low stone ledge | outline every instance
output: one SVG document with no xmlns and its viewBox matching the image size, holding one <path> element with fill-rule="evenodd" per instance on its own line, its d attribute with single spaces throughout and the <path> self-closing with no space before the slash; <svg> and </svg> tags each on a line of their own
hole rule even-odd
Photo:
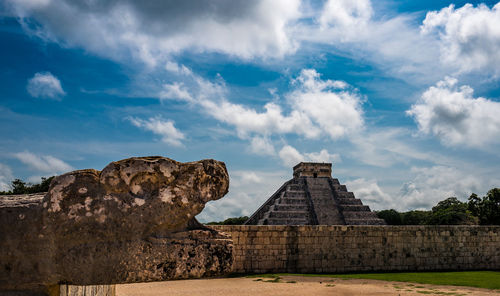
<svg viewBox="0 0 500 296">
<path fill-rule="evenodd" d="M 500 270 L 500 226 L 360 226 L 344 226 L 332 225 L 310 226 L 235 226 L 225 225 L 212 227 L 239 239 L 234 241 L 235 262 L 233 266 L 233 272 L 242 273 L 269 272 L 324 272 L 391 271 L 468 270 Z M 285 257 L 278 256 L 277 251 Z"/>
</svg>

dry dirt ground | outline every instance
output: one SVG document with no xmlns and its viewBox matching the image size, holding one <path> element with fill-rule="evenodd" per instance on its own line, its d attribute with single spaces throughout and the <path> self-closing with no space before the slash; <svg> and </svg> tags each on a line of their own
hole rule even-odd
<svg viewBox="0 0 500 296">
<path fill-rule="evenodd" d="M 240 295 L 275 296 L 312 295 L 316 296 L 327 295 L 402 295 L 444 295 L 467 296 L 495 295 L 500 296 L 500 290 L 493 290 L 465 287 L 432 285 L 409 283 L 354 279 L 344 279 L 292 276 L 282 276 L 278 282 L 273 282 L 273 279 L 265 278 L 230 278 L 185 280 L 145 283 L 116 285 L 117 296 L 142 296 L 163 295 L 174 296 L 178 295 L 201 296 L 227 296 Z"/>
</svg>

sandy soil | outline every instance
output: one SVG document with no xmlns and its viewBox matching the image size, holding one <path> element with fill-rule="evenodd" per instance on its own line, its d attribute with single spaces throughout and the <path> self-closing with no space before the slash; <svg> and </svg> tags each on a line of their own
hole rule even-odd
<svg viewBox="0 0 500 296">
<path fill-rule="evenodd" d="M 316 296 L 327 295 L 343 295 L 347 296 L 362 295 L 446 295 L 465 296 L 474 295 L 500 295 L 500 291 L 465 287 L 428 285 L 409 283 L 351 279 L 338 279 L 314 277 L 282 276 L 279 282 L 273 282 L 268 278 L 232 278 L 210 279 L 187 280 L 116 285 L 117 296 L 141 296 L 164 295 L 215 296 L 250 295 L 266 296 L 295 295 L 312 295 Z"/>
</svg>

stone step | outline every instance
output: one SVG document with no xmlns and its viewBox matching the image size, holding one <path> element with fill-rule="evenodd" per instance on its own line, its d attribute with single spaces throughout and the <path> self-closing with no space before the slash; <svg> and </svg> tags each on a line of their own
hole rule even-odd
<svg viewBox="0 0 500 296">
<path fill-rule="evenodd" d="M 302 185 L 298 184 L 291 184 L 287 186 L 287 191 L 292 191 L 294 190 L 299 191 L 303 190 Z"/>
<path fill-rule="evenodd" d="M 371 212 L 367 212 L 349 211 L 343 211 L 343 215 L 345 219 L 377 219 L 377 217 L 375 213 Z"/>
<path fill-rule="evenodd" d="M 347 189 L 345 185 L 334 185 L 331 187 L 335 188 L 333 189 L 339 192 L 347 192 Z"/>
<path fill-rule="evenodd" d="M 307 205 L 307 201 L 305 198 L 305 197 L 300 198 L 298 197 L 286 197 L 281 199 L 279 204 L 300 204 Z"/>
<path fill-rule="evenodd" d="M 352 211 L 365 212 L 369 212 L 370 210 L 369 206 L 363 205 L 339 205 L 339 208 L 344 211 Z"/>
<path fill-rule="evenodd" d="M 307 211 L 308 209 L 307 205 L 305 204 L 276 204 L 274 207 L 275 210 L 280 211 Z"/>
<path fill-rule="evenodd" d="M 331 195 L 331 191 L 326 189 L 316 190 L 318 189 L 311 189 L 313 190 L 309 190 L 309 192 L 312 196 L 312 194 L 317 195 Z"/>
<path fill-rule="evenodd" d="M 306 211 L 274 211 L 269 213 L 269 218 L 308 218 L 309 216 L 308 212 Z"/>
<path fill-rule="evenodd" d="M 304 197 L 305 199 L 306 193 L 305 191 L 287 191 L 284 193 L 284 197 Z"/>
<path fill-rule="evenodd" d="M 352 192 L 348 192 L 341 191 L 337 192 L 338 199 L 339 198 L 355 198 L 354 193 Z"/>
<path fill-rule="evenodd" d="M 311 196 L 315 198 L 322 198 L 331 197 L 333 196 L 329 193 L 322 192 L 318 193 L 314 192 L 310 192 Z"/>
<path fill-rule="evenodd" d="M 360 199 L 352 198 L 338 198 L 337 200 L 340 206 L 341 205 L 362 205 L 362 203 Z"/>
</svg>

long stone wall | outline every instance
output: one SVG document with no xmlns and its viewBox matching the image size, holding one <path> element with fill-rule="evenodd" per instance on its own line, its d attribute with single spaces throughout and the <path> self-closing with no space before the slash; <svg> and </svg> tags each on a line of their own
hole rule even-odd
<svg viewBox="0 0 500 296">
<path fill-rule="evenodd" d="M 233 273 L 258 273 L 279 272 L 302 273 L 338 273 L 345 272 L 459 270 L 500 270 L 500 226 L 298 226 L 211 226 L 216 229 L 230 234 L 233 239 Z"/>
</svg>

